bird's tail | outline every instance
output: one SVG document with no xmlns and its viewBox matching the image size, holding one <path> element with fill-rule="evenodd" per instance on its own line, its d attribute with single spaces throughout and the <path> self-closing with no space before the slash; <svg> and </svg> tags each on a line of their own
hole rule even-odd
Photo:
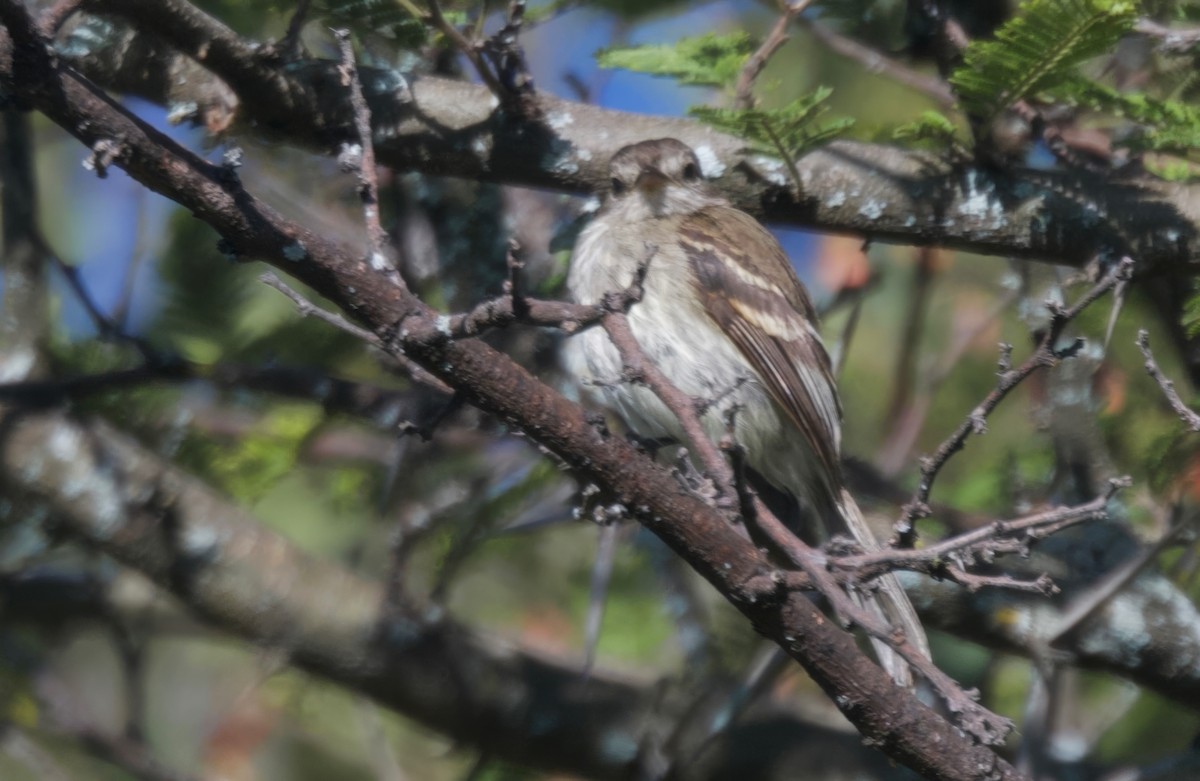
<svg viewBox="0 0 1200 781">
<path fill-rule="evenodd" d="M 927 638 L 913 606 L 894 573 L 888 573 L 876 578 L 877 589 L 871 592 L 851 591 L 852 598 L 863 608 L 889 625 L 902 631 L 908 644 L 929 658 L 930 652 Z M 851 494 L 843 488 L 836 503 L 844 527 L 865 550 L 872 551 L 880 547 Z M 871 642 L 881 665 L 899 686 L 909 687 L 913 685 L 912 670 L 894 649 L 882 640 L 871 638 Z"/>
</svg>

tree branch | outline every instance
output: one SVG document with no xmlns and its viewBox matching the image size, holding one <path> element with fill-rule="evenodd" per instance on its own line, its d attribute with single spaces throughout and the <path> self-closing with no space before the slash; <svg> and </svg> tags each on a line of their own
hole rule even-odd
<svg viewBox="0 0 1200 781">
<path fill-rule="evenodd" d="M 101 138 L 121 138 L 121 151 L 113 161 L 141 183 L 179 202 L 218 230 L 230 248 L 244 257 L 258 257 L 285 268 L 378 334 L 392 336 L 396 348 L 450 385 L 468 401 L 520 429 L 588 478 L 611 488 L 641 522 L 681 555 L 761 630 L 795 657 L 860 731 L 893 758 L 932 779 L 959 780 L 988 774 L 1002 781 L 1020 778 L 1014 769 L 989 750 L 975 744 L 909 694 L 895 689 L 885 674 L 862 655 L 851 636 L 835 627 L 801 595 L 772 596 L 747 589 L 747 584 L 770 571 L 766 560 L 707 505 L 674 489 L 671 476 L 622 440 L 604 435 L 588 423 L 581 410 L 479 340 L 452 340 L 438 327 L 436 315 L 407 291 L 387 282 L 356 253 L 282 217 L 213 166 L 135 118 L 49 56 L 46 44 L 24 8 L 15 0 L 0 0 L 0 20 L 9 32 L 0 42 L 0 86 L 36 107 L 90 147 Z M 356 599 L 312 594 L 318 604 L 339 605 L 316 646 L 295 657 L 302 664 L 342 668 L 354 662 L 326 656 L 345 635 L 350 606 L 364 604 Z M 11 423 L 4 450 L 13 455 L 53 432 L 31 430 L 19 418 Z M 271 621 L 246 625 L 247 616 L 231 616 L 250 633 L 293 632 L 300 628 Z M 162 568 L 169 560 L 161 563 L 156 575 L 183 590 L 202 584 Z M 75 476 L 105 472 L 94 459 L 75 460 Z M 114 523 L 111 515 L 102 523 L 101 534 Z M 206 611 L 219 612 L 221 605 L 207 603 Z"/>
<path fill-rule="evenodd" d="M 1147 330 L 1140 328 L 1136 342 L 1145 359 L 1145 370 L 1160 387 L 1167 401 L 1180 420 L 1193 432 L 1200 432 L 1200 416 L 1185 404 L 1174 387 L 1174 383 L 1163 373 L 1154 357 L 1149 344 L 1149 334 Z"/>
<path fill-rule="evenodd" d="M 596 192 L 607 180 L 607 160 L 622 146 L 648 138 L 673 136 L 701 151 L 711 180 L 740 208 L 769 221 L 861 235 L 880 241 L 939 246 L 1082 266 L 1100 252 L 1138 256 L 1141 269 L 1191 267 L 1200 253 L 1200 202 L 1195 187 L 1151 178 L 1121 178 L 1078 171 L 997 170 L 885 146 L 838 141 L 797 160 L 804 195 L 798 200 L 781 162 L 745 152 L 744 142 L 690 120 L 628 114 L 538 95 L 545 121 L 497 114 L 495 97 L 480 85 L 364 67 L 359 71 L 380 142 L 375 149 L 380 162 L 389 167 L 574 192 Z M 152 36 L 196 58 L 239 96 L 239 121 L 274 133 L 289 143 L 328 152 L 354 137 L 353 114 L 344 90 L 336 89 L 336 63 L 311 59 L 286 70 L 265 65 L 252 47 L 225 26 L 181 0 L 148 4 L 135 0 L 89 0 L 88 9 L 128 18 L 139 30 L 126 36 Z M 131 43 L 116 36 L 111 45 L 74 60 L 88 71 L 158 103 L 179 99 L 173 85 L 136 78 L 137 74 L 181 66 L 118 62 Z"/>
</svg>

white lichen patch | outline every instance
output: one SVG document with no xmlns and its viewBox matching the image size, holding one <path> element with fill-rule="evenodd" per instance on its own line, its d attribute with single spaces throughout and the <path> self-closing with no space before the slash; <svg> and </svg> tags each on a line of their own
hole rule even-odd
<svg viewBox="0 0 1200 781">
<path fill-rule="evenodd" d="M 843 190 L 837 190 L 828 196 L 825 201 L 826 205 L 831 208 L 838 208 L 844 205 L 847 199 L 847 193 Z"/>
<path fill-rule="evenodd" d="M 546 117 L 546 121 L 550 128 L 560 131 L 573 124 L 575 119 L 572 113 L 566 110 L 550 112 Z"/>
<path fill-rule="evenodd" d="M 307 249 L 302 241 L 297 240 L 284 247 L 283 254 L 286 259 L 292 262 L 298 262 L 307 258 Z"/>
<path fill-rule="evenodd" d="M 774 185 L 786 186 L 789 182 L 785 166 L 781 160 L 760 155 L 756 155 L 746 161 L 765 179 Z"/>
<path fill-rule="evenodd" d="M 858 210 L 858 214 L 869 220 L 877 220 L 883 215 L 886 204 L 879 199 L 869 198 L 861 204 Z"/>
<path fill-rule="evenodd" d="M 703 144 L 693 148 L 701 169 L 702 174 L 706 178 L 717 178 L 723 175 L 727 168 L 709 144 Z"/>
<path fill-rule="evenodd" d="M 493 138 L 489 135 L 478 135 L 470 142 L 470 148 L 473 154 L 481 159 L 486 161 L 490 156 L 492 150 Z"/>
<path fill-rule="evenodd" d="M 19 348 L 0 355 L 0 383 L 9 383 L 18 382 L 26 378 L 32 372 L 37 360 L 36 350 L 26 348 Z"/>
<path fill-rule="evenodd" d="M 199 110 L 198 103 L 191 101 L 173 102 L 169 105 L 166 120 L 170 125 L 178 125 L 196 116 Z"/>
<path fill-rule="evenodd" d="M 543 156 L 542 167 L 552 173 L 564 176 L 571 176 L 579 173 L 580 167 L 572 147 L 567 143 L 554 144 L 549 151 Z"/>
<path fill-rule="evenodd" d="M 1143 653 L 1151 639 L 1148 633 L 1144 615 L 1146 608 L 1144 596 L 1133 593 L 1126 593 L 1114 599 L 1100 615 L 1103 619 L 1094 631 L 1085 633 L 1079 640 L 1079 649 L 1087 654 L 1114 658 L 1124 665 L 1136 668 L 1141 662 Z"/>
<path fill-rule="evenodd" d="M 435 320 L 435 327 L 438 332 L 439 333 L 448 338 L 452 335 L 451 326 L 451 320 L 449 316 L 441 313 Z"/>
<path fill-rule="evenodd" d="M 378 272 L 384 272 L 390 270 L 390 265 L 386 257 L 381 252 L 372 252 L 369 259 L 370 263 L 372 269 Z"/>
<path fill-rule="evenodd" d="M 79 432 L 71 426 L 56 426 L 46 441 L 46 448 L 48 453 L 52 458 L 66 462 L 74 462 L 80 455 L 79 451 L 82 438 Z"/>
<path fill-rule="evenodd" d="M 633 761 L 637 756 L 639 751 L 639 742 L 635 737 L 625 732 L 615 730 L 603 736 L 601 751 L 612 763 L 623 764 Z"/>
<path fill-rule="evenodd" d="M 196 523 L 187 525 L 180 537 L 181 551 L 189 557 L 198 558 L 206 558 L 217 552 L 221 539 L 221 535 L 217 529 L 209 525 Z"/>
<path fill-rule="evenodd" d="M 976 170 L 967 171 L 963 197 L 958 208 L 959 215 L 992 229 L 1000 228 L 1004 223 L 1005 218 L 1003 206 L 995 195 L 995 186 L 989 181 L 980 184 Z"/>
</svg>

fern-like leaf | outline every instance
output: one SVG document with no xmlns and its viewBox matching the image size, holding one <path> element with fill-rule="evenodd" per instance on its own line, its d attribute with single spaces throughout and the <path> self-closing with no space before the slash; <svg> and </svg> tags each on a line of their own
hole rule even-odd
<svg viewBox="0 0 1200 781">
<path fill-rule="evenodd" d="M 739 109 L 698 106 L 688 109 L 691 115 L 720 130 L 745 139 L 752 149 L 789 160 L 794 159 L 806 151 L 839 135 L 854 124 L 851 118 L 843 118 L 822 122 L 816 120 L 829 109 L 826 102 L 832 92 L 830 88 L 823 87 L 782 107 L 773 109 Z"/>
<path fill-rule="evenodd" d="M 937 111 L 928 110 L 921 113 L 916 120 L 896 126 L 891 132 L 892 139 L 910 144 L 929 142 L 941 148 L 957 145 L 957 139 L 958 127 L 952 119 Z"/>
<path fill-rule="evenodd" d="M 1027 0 L 1016 15 L 998 30 L 994 40 L 971 42 L 964 55 L 964 64 L 951 76 L 951 83 L 965 112 L 986 124 L 1016 102 L 1033 94 L 1050 89 L 1074 75 L 1074 69 L 1083 62 L 1111 50 L 1136 20 L 1137 4 L 1126 0 Z"/>
<path fill-rule="evenodd" d="M 730 85 L 735 81 L 747 59 L 756 48 L 756 42 L 743 31 L 724 35 L 711 34 L 682 39 L 671 45 L 647 45 L 606 49 L 597 53 L 596 58 L 600 67 L 624 69 L 651 75 L 673 77 L 683 84 L 722 87 Z"/>
<path fill-rule="evenodd" d="M 1101 84 L 1079 78 L 1052 92 L 1056 99 L 1093 110 L 1125 118 L 1139 125 L 1139 131 L 1121 144 L 1139 150 L 1169 151 L 1184 152 L 1200 149 L 1200 108 L 1186 103 L 1158 98 L 1142 93 L 1123 93 Z"/>
</svg>

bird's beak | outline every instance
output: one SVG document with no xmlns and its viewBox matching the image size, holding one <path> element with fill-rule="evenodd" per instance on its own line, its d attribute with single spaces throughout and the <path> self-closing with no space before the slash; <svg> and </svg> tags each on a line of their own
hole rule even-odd
<svg viewBox="0 0 1200 781">
<path fill-rule="evenodd" d="M 664 189 L 668 181 L 667 177 L 660 171 L 656 168 L 651 167 L 647 167 L 640 172 L 636 182 L 636 187 L 640 190 L 649 195 L 655 194 Z"/>
</svg>

